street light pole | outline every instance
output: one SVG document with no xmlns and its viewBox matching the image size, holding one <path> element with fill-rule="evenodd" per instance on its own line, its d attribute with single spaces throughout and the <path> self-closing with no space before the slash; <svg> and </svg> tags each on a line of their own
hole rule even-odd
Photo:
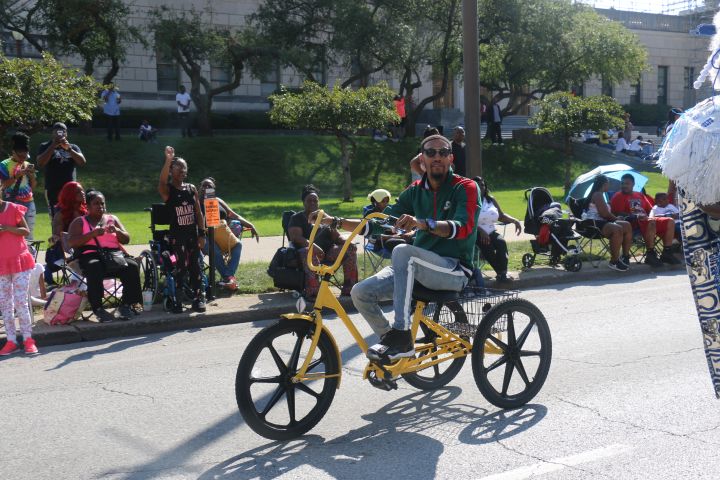
<svg viewBox="0 0 720 480">
<path fill-rule="evenodd" d="M 481 114 L 480 101 L 479 68 L 478 23 L 478 13 L 477 0 L 462 0 L 463 50 L 464 88 L 464 100 L 466 140 L 466 158 L 467 174 L 469 178 L 482 175 L 482 149 L 480 125 Z"/>
</svg>

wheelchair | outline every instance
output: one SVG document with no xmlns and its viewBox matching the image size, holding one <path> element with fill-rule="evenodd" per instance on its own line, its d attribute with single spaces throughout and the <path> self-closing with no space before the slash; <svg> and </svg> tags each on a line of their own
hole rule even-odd
<svg viewBox="0 0 720 480">
<path fill-rule="evenodd" d="M 142 251 L 138 257 L 141 279 L 142 292 L 152 292 L 152 300 L 153 304 L 161 301 L 165 311 L 171 311 L 174 306 L 182 303 L 182 297 L 192 299 L 195 295 L 186 274 L 183 284 L 178 286 L 175 279 L 175 273 L 177 268 L 175 256 L 171 247 L 172 243 L 169 228 L 172 213 L 165 204 L 159 203 L 144 209 L 150 213 L 150 228 L 152 235 L 148 249 Z M 203 292 L 207 292 L 209 284 L 203 256 L 199 255 L 196 261 L 200 262 L 201 279 Z"/>
</svg>

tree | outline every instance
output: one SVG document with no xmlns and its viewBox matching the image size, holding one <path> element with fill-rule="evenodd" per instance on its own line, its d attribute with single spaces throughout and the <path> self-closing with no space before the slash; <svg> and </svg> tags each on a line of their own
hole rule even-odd
<svg viewBox="0 0 720 480">
<path fill-rule="evenodd" d="M 647 66 L 647 53 L 635 35 L 619 23 L 611 21 L 596 12 L 589 6 L 566 0 L 479 0 L 480 58 L 481 84 L 495 93 L 493 101 L 509 100 L 503 112 L 510 114 L 551 92 L 568 91 L 574 85 L 580 85 L 594 77 L 601 77 L 606 81 L 613 83 L 637 79 Z"/>
<path fill-rule="evenodd" d="M 46 52 L 41 61 L 26 59 L 10 59 L 0 56 L 0 138 L 4 138 L 9 128 L 15 128 L 31 134 L 58 121 L 73 123 L 92 119 L 92 110 L 98 106 L 97 90 L 100 85 L 88 76 L 84 76 L 75 70 L 63 66 Z"/>
<path fill-rule="evenodd" d="M 270 96 L 271 108 L 270 117 L 273 122 L 291 128 L 312 130 L 316 132 L 334 135 L 339 142 L 342 154 L 340 163 L 344 180 L 343 191 L 343 201 L 352 201 L 352 183 L 350 171 L 350 165 L 356 151 L 356 143 L 352 137 L 361 130 L 383 128 L 389 123 L 395 123 L 399 120 L 392 103 L 394 93 L 385 84 L 354 90 L 337 86 L 331 89 L 307 80 L 299 93 L 291 93 L 286 91 Z"/>
<path fill-rule="evenodd" d="M 45 35 L 48 48 L 54 55 L 78 55 L 84 61 L 84 71 L 86 75 L 94 75 L 97 65 L 108 62 L 109 66 L 103 77 L 103 84 L 111 83 L 126 57 L 127 47 L 131 42 L 147 43 L 138 28 L 128 24 L 128 18 L 131 12 L 130 7 L 121 0 L 38 0 L 33 3 L 26 0 L 0 0 L 0 25 L 7 29 L 20 32 L 39 51 L 44 51 L 45 47 L 38 34 Z"/>
<path fill-rule="evenodd" d="M 398 94 L 406 97 L 406 109 L 409 125 L 413 126 L 425 106 L 445 95 L 453 74 L 459 70 L 460 48 L 460 0 L 372 0 L 359 2 L 354 0 L 265 0 L 251 18 L 251 23 L 260 36 L 277 50 L 282 66 L 291 66 L 309 80 L 321 82 L 316 76 L 319 65 L 338 65 L 349 74 L 339 80 L 341 86 L 366 86 L 369 75 L 382 71 L 397 76 L 400 85 Z M 413 95 L 423 84 L 423 77 L 428 67 L 432 69 L 440 86 L 433 94 L 414 104 Z M 414 134 L 412 126 L 407 133 Z"/>
<path fill-rule="evenodd" d="M 529 123 L 536 126 L 535 134 L 551 134 L 560 136 L 564 143 L 565 175 L 564 184 L 567 192 L 571 184 L 571 161 L 572 151 L 571 136 L 577 135 L 586 130 L 606 130 L 610 128 L 622 128 L 624 124 L 624 110 L 613 98 L 605 96 L 578 97 L 568 92 L 558 92 L 548 95 L 542 100 L 535 103 L 540 109 L 530 118 Z"/>
<path fill-rule="evenodd" d="M 193 9 L 179 11 L 163 6 L 151 11 L 150 29 L 153 33 L 156 48 L 163 54 L 172 57 L 189 77 L 191 82 L 190 94 L 198 112 L 198 127 L 201 135 L 210 135 L 212 131 L 210 114 L 214 96 L 231 91 L 239 86 L 246 67 L 251 67 L 256 74 L 267 68 L 267 58 L 275 56 L 272 50 L 260 45 L 256 37 L 245 31 L 232 31 L 228 28 L 211 24 L 202 13 Z M 214 86 L 202 69 L 208 63 L 226 66 L 230 69 L 230 81 Z"/>
</svg>

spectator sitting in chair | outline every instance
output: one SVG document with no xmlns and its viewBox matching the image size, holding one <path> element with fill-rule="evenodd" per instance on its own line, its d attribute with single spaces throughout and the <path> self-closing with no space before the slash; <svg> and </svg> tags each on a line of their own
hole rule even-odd
<svg viewBox="0 0 720 480">
<path fill-rule="evenodd" d="M 138 138 L 143 141 L 147 142 L 156 143 L 157 129 L 153 128 L 149 123 L 148 120 L 143 120 L 139 128 Z"/>
<path fill-rule="evenodd" d="M 598 175 L 594 180 L 591 190 L 587 197 L 582 200 L 582 208 L 581 227 L 594 227 L 602 236 L 610 240 L 609 252 L 611 257 L 608 265 L 611 269 L 622 272 L 629 270 L 630 258 L 630 250 L 632 243 L 632 227 L 628 222 L 621 220 L 610 211 L 605 199 L 605 194 L 608 190 L 610 185 L 608 177 L 604 175 Z"/>
<path fill-rule="evenodd" d="M 228 227 L 228 221 L 236 220 L 245 228 L 249 229 L 253 238 L 259 243 L 259 236 L 253 224 L 246 220 L 231 209 L 227 203 L 220 198 L 216 197 L 219 204 L 220 218 L 224 224 L 215 228 L 214 258 L 216 269 L 222 278 L 218 285 L 232 291 L 237 290 L 237 283 L 235 274 L 239 265 L 242 248 L 242 243 Z M 204 215 L 204 201 L 207 189 L 215 189 L 215 178 L 209 177 L 201 181 L 199 193 L 201 207 Z M 207 255 L 209 248 L 207 241 L 203 250 Z M 229 257 L 226 264 L 224 256 L 229 251 Z"/>
<path fill-rule="evenodd" d="M 616 142 L 615 143 L 615 152 L 618 153 L 625 153 L 629 151 L 629 145 L 626 140 L 622 135 L 622 133 L 618 133 L 618 138 Z"/>
<path fill-rule="evenodd" d="M 305 287 L 304 296 L 308 299 L 314 299 L 317 295 L 319 288 L 318 276 L 307 267 L 307 258 L 310 235 L 313 227 L 309 222 L 309 217 L 311 213 L 319 209 L 319 190 L 312 185 L 305 185 L 301 193 L 304 209 L 290 218 L 287 231 L 289 242 L 298 250 L 305 274 Z M 323 226 L 317 233 L 313 251 L 315 255 L 313 260 L 316 264 L 332 262 L 337 258 L 345 239 L 339 234 L 338 230 Z M 343 269 L 344 283 L 340 295 L 349 296 L 352 288 L 358 281 L 357 258 L 357 253 L 355 245 L 350 245 L 343 261 Z"/>
<path fill-rule="evenodd" d="M 107 266 L 100 250 L 105 249 L 124 252 L 122 245 L 130 242 L 130 236 L 118 218 L 110 214 L 106 214 L 105 197 L 100 191 L 87 191 L 88 214 L 77 218 L 70 223 L 68 243 L 75 251 L 87 283 L 88 300 L 94 314 L 100 323 L 114 321 L 113 315 L 102 307 L 103 293 L 103 281 L 107 273 Z M 133 306 L 142 303 L 139 269 L 138 262 L 133 258 L 124 253 L 125 266 L 120 268 L 115 275 L 121 280 L 123 293 L 119 313 L 120 320 L 128 320 L 138 311 L 133 311 Z"/>
<path fill-rule="evenodd" d="M 627 148 L 627 151 L 636 155 L 642 157 L 653 154 L 653 143 L 649 141 L 644 141 L 643 136 L 639 136 L 629 144 Z"/>
<path fill-rule="evenodd" d="M 478 232 L 476 244 L 484 257 L 496 273 L 496 281 L 502 283 L 508 282 L 513 279 L 507 275 L 508 263 L 508 250 L 506 241 L 496 230 L 495 223 L 499 221 L 506 224 L 514 224 L 516 235 L 520 235 L 522 229 L 519 221 L 503 212 L 495 198 L 491 195 L 485 180 L 477 175 L 474 179 L 478 186 L 481 202 L 481 206 L 478 221 Z"/>
<path fill-rule="evenodd" d="M 613 144 L 610 141 L 610 136 L 606 130 L 600 130 L 598 134 L 598 137 L 597 142 L 599 146 L 604 148 L 613 149 L 615 148 Z"/>
<path fill-rule="evenodd" d="M 68 232 L 70 225 L 75 219 L 88 213 L 85 192 L 81 184 L 77 182 L 68 182 L 63 187 L 58 195 L 58 203 L 54 209 L 56 213 L 53 218 L 52 227 L 52 235 L 48 241 L 49 245 L 46 255 L 46 259 L 47 267 L 44 273 L 46 284 L 54 284 L 52 273 L 59 269 L 54 262 L 65 258 L 64 248 L 62 244 L 62 234 Z"/>
<path fill-rule="evenodd" d="M 397 245 L 404 244 L 412 244 L 414 239 L 414 232 L 399 232 L 394 228 L 392 228 L 392 234 L 383 234 L 371 236 L 370 243 L 372 243 L 374 250 L 379 252 L 383 248 L 390 253 Z M 373 212 L 382 213 L 391 201 L 391 195 L 389 191 L 382 189 L 377 189 L 369 194 L 368 198 L 371 203 L 363 208 L 363 217 Z"/>
<path fill-rule="evenodd" d="M 675 222 L 675 241 L 677 242 L 681 241 L 681 231 L 679 219 L 679 209 L 671 203 L 668 193 L 664 192 L 657 192 L 654 198 L 655 203 L 650 212 L 650 218 L 665 217 L 672 218 Z"/>
<path fill-rule="evenodd" d="M 646 249 L 645 263 L 656 267 L 663 263 L 678 264 L 679 260 L 674 257 L 671 251 L 675 228 L 675 223 L 672 218 L 664 217 L 650 218 L 649 216 L 652 206 L 646 197 L 640 192 L 633 191 L 635 183 L 632 174 L 626 174 L 621 177 L 621 191 L 614 194 L 610 202 L 611 210 L 614 215 L 622 216 L 641 232 L 645 241 Z M 663 251 L 658 259 L 654 248 L 656 235 L 663 240 Z"/>
</svg>

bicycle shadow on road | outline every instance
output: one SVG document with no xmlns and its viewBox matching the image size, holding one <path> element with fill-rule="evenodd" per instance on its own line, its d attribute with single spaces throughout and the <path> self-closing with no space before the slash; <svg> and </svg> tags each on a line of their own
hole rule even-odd
<svg viewBox="0 0 720 480">
<path fill-rule="evenodd" d="M 476 445 L 500 441 L 521 433 L 535 425 L 545 417 L 547 410 L 543 405 L 528 405 L 515 411 L 493 411 L 455 401 L 463 390 L 457 387 L 448 387 L 429 392 L 415 392 L 393 401 L 377 412 L 362 416 L 367 424 L 346 434 L 328 441 L 316 434 L 285 442 L 274 442 L 246 451 L 219 464 L 199 476 L 200 480 L 220 479 L 273 478 L 295 471 L 293 475 L 312 475 L 320 470 L 335 478 L 366 478 L 391 476 L 395 478 L 432 479 L 437 476 L 437 465 L 445 446 L 465 444 Z M 392 470 L 392 465 L 403 466 Z"/>
</svg>

